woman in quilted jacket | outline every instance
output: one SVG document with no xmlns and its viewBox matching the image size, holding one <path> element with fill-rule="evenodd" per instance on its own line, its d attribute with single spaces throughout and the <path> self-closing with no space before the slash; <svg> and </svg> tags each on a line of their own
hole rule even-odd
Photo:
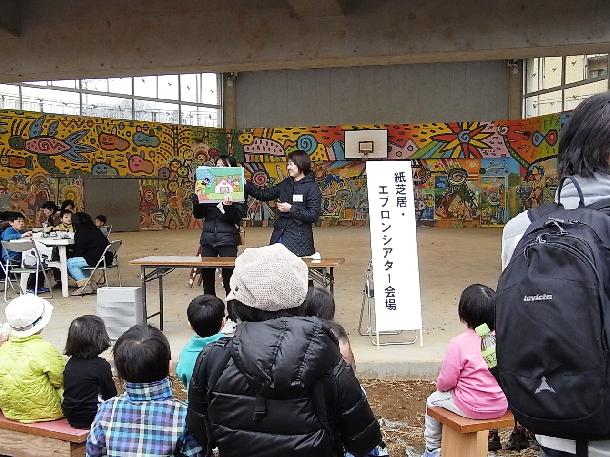
<svg viewBox="0 0 610 457">
<path fill-rule="evenodd" d="M 200 443 L 207 443 L 209 452 L 217 446 L 222 457 L 343 457 L 347 451 L 356 456 L 368 455 L 381 441 L 380 427 L 353 372 L 343 360 L 336 340 L 327 324 L 316 318 L 299 317 L 308 289 L 306 264 L 280 244 L 246 250 L 236 259 L 234 273 L 230 280 L 231 291 L 228 297 L 240 322 L 232 339 L 224 338 L 208 345 L 198 357 L 189 388 L 188 428 Z"/>
<path fill-rule="evenodd" d="M 0 346 L 0 408 L 6 418 L 22 422 L 50 421 L 63 417 L 61 406 L 61 398 L 63 383 L 64 360 L 61 354 L 53 345 L 42 339 L 40 334 L 49 322 L 54 307 L 46 300 L 31 294 L 25 294 L 14 299 L 6 306 L 5 313 L 11 332 L 9 341 Z"/>
<path fill-rule="evenodd" d="M 277 217 L 274 222 L 270 244 L 280 243 L 297 256 L 309 256 L 315 253 L 312 225 L 316 223 L 320 217 L 322 201 L 321 192 L 314 178 L 309 155 L 305 151 L 296 150 L 288 154 L 287 169 L 289 176 L 278 184 L 268 188 L 261 188 L 248 181 L 246 185 L 246 192 L 258 200 L 266 201 L 277 200 Z"/>
</svg>

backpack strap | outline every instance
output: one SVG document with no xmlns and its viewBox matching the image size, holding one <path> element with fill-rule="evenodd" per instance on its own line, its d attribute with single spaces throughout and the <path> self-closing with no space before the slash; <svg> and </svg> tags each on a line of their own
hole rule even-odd
<svg viewBox="0 0 610 457">
<path fill-rule="evenodd" d="M 586 206 L 586 208 L 601 211 L 605 210 L 609 210 L 610 212 L 610 198 L 606 198 Z"/>
<path fill-rule="evenodd" d="M 576 456 L 579 457 L 588 457 L 588 441 L 581 440 L 577 440 L 576 443 Z"/>
<path fill-rule="evenodd" d="M 557 199 L 557 204 L 561 204 L 561 193 L 563 189 L 564 183 L 568 180 L 570 180 L 576 189 L 579 197 L 579 203 L 578 207 L 580 208 L 585 207 L 584 196 L 580 185 L 574 176 L 565 176 L 560 179 L 558 186 Z"/>
<path fill-rule="evenodd" d="M 556 203 L 550 202 L 552 203 L 547 203 L 537 206 L 539 207 L 532 208 L 527 211 L 528 217 L 531 223 L 537 220 L 546 216 L 556 210 L 559 209 L 559 205 Z"/>
</svg>

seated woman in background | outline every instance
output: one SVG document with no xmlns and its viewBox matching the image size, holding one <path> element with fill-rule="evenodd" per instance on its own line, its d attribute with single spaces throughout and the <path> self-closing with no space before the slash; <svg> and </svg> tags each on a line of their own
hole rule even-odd
<svg viewBox="0 0 610 457">
<path fill-rule="evenodd" d="M 75 203 L 74 201 L 70 199 L 67 199 L 63 201 L 60 208 L 60 212 L 66 210 L 68 210 L 72 212 L 75 212 L 75 207 L 76 209 Z"/>
<path fill-rule="evenodd" d="M 43 224 L 47 224 L 49 227 L 53 227 L 57 225 L 61 222 L 60 217 L 59 209 L 56 204 L 52 201 L 47 201 L 41 205 L 41 207 L 44 217 Z"/>
<path fill-rule="evenodd" d="M 97 288 L 97 283 L 101 278 L 102 273 L 98 272 L 91 279 L 86 287 L 89 274 L 87 270 L 83 271 L 83 268 L 96 266 L 104 251 L 110 242 L 95 225 L 90 215 L 83 212 L 78 212 L 73 215 L 72 222 L 74 230 L 74 239 L 75 243 L 72 250 L 68 255 L 67 266 L 70 276 L 76 281 L 78 288 L 72 295 L 82 295 L 91 292 Z M 112 254 L 108 252 L 106 260 L 109 264 L 112 260 Z"/>
</svg>

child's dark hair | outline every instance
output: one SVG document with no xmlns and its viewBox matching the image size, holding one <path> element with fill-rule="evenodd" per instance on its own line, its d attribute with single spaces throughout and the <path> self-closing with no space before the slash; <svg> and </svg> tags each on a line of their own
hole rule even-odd
<svg viewBox="0 0 610 457">
<path fill-rule="evenodd" d="M 105 215 L 101 215 L 101 214 L 95 217 L 97 218 L 94 219 L 98 220 L 104 224 L 108 223 L 107 222 L 107 217 Z"/>
<path fill-rule="evenodd" d="M 116 342 L 113 351 L 115 366 L 120 377 L 127 382 L 139 383 L 159 381 L 167 377 L 169 373 L 169 363 L 171 359 L 171 352 L 168 340 L 160 330 L 150 325 L 139 324 L 132 327 L 122 334 Z"/>
<path fill-rule="evenodd" d="M 68 206 L 71 206 L 72 208 L 76 208 L 75 202 L 74 201 L 70 199 L 67 199 L 62 202 L 60 210 L 62 211 L 68 208 Z"/>
<path fill-rule="evenodd" d="M 223 301 L 213 295 L 201 295 L 193 299 L 190 303 L 187 309 L 187 317 L 190 324 L 197 335 L 201 337 L 207 337 L 216 334 L 221 330 L 225 311 L 225 306 Z"/>
<path fill-rule="evenodd" d="M 60 211 L 60 216 L 62 219 L 65 214 L 68 214 L 72 215 L 74 213 L 70 210 L 68 209 L 64 209 Z"/>
<path fill-rule="evenodd" d="M 334 320 L 335 310 L 335 304 L 333 296 L 325 289 L 320 288 L 310 287 L 307 294 L 305 301 L 302 307 L 303 316 L 310 317 L 316 317 L 330 321 Z"/>
<path fill-rule="evenodd" d="M 349 343 L 349 338 L 346 331 L 344 327 L 337 323 L 333 321 L 329 321 L 328 324 L 332 334 L 334 335 L 338 342 L 344 341 L 345 343 Z"/>
<path fill-rule="evenodd" d="M 73 320 L 69 328 L 64 354 L 73 357 L 84 359 L 91 359 L 96 357 L 105 350 L 110 347 L 111 341 L 107 333 L 104 322 L 100 317 L 93 315 L 83 315 Z"/>
<path fill-rule="evenodd" d="M 458 315 L 461 321 L 465 323 L 469 328 L 473 329 L 485 322 L 491 330 L 495 330 L 495 291 L 487 286 L 480 284 L 472 284 L 465 288 L 462 292 L 458 306 Z"/>
<path fill-rule="evenodd" d="M 25 221 L 25 217 L 22 213 L 18 212 L 10 212 L 7 217 L 7 219 L 9 222 L 13 222 L 17 220 L 18 219 L 24 219 Z"/>
<path fill-rule="evenodd" d="M 59 208 L 57 206 L 53 201 L 45 201 L 41 206 L 42 209 L 48 209 L 53 211 L 54 212 L 58 211 Z"/>
</svg>

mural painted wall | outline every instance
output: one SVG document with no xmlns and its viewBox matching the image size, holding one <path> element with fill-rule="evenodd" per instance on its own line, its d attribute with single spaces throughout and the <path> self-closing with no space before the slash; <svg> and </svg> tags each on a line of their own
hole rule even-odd
<svg viewBox="0 0 610 457">
<path fill-rule="evenodd" d="M 40 204 L 47 200 L 74 199 L 80 209 L 87 206 L 82 177 L 91 176 L 113 179 L 138 177 L 140 185 L 140 228 L 147 229 L 197 227 L 201 222 L 193 219 L 190 195 L 194 187 L 193 174 L 197 166 L 212 162 L 220 154 L 228 153 L 244 164 L 247 177 L 263 187 L 276 184 L 286 177 L 285 157 L 291 150 L 302 149 L 311 155 L 316 179 L 323 193 L 323 225 L 363 225 L 367 223 L 368 209 L 364 161 L 345 158 L 345 130 L 386 129 L 388 139 L 388 160 L 413 160 L 417 218 L 420 223 L 441 226 L 500 226 L 518 212 L 552 199 L 557 184 L 556 161 L 558 134 L 568 115 L 552 115 L 523 120 L 480 122 L 327 126 L 323 127 L 226 130 L 144 122 L 9 111 L 0 111 L 0 208 L 21 210 L 32 222 L 38 217 Z M 249 200 L 249 216 L 253 225 L 267 225 L 273 218 L 274 204 Z"/>
</svg>

